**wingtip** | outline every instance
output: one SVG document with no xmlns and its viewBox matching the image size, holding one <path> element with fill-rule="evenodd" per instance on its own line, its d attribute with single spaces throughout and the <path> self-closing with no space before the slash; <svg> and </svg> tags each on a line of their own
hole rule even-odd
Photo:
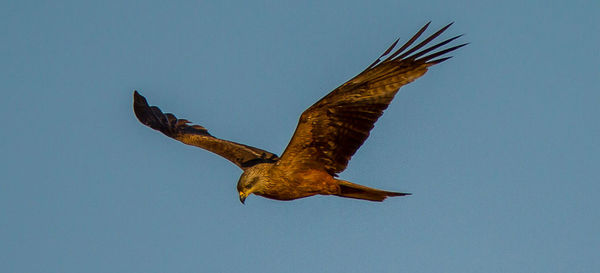
<svg viewBox="0 0 600 273">
<path fill-rule="evenodd" d="M 468 41 L 467 43 L 465 43 L 458 45 L 454 47 L 453 47 L 451 51 L 457 49 L 461 48 L 470 44 Z"/>
<path fill-rule="evenodd" d="M 454 22 L 452 22 L 448 24 L 439 30 L 438 32 L 441 33 L 448 29 L 448 28 L 454 24 Z"/>
<path fill-rule="evenodd" d="M 138 100 L 146 99 L 136 90 L 134 90 L 133 96 L 135 101 L 140 101 Z"/>
<path fill-rule="evenodd" d="M 426 63 L 429 64 L 431 67 L 431 65 L 435 65 L 443 62 L 447 60 L 452 58 L 454 56 L 451 56 L 443 58 L 433 60 Z"/>
<path fill-rule="evenodd" d="M 133 98 L 134 100 L 134 104 L 140 104 L 148 106 L 147 105 L 147 101 L 145 97 L 140 94 L 140 93 L 135 90 L 134 91 Z"/>
<path fill-rule="evenodd" d="M 433 21 L 429 21 L 418 31 L 422 33 L 423 32 L 428 29 L 428 28 L 432 22 Z"/>
</svg>

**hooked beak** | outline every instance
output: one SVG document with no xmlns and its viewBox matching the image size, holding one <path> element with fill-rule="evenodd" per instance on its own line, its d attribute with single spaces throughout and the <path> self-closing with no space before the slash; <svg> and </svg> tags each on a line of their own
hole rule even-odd
<svg viewBox="0 0 600 273">
<path fill-rule="evenodd" d="M 239 192 L 239 198 L 241 203 L 244 204 L 245 204 L 245 200 L 247 196 L 247 195 L 242 192 Z"/>
</svg>

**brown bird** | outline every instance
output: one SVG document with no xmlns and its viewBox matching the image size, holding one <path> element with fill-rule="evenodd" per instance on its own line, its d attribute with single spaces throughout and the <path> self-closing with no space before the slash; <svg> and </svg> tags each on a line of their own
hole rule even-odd
<svg viewBox="0 0 600 273">
<path fill-rule="evenodd" d="M 330 195 L 374 201 L 382 201 L 389 196 L 404 196 L 410 193 L 385 191 L 360 185 L 336 178 L 338 173 L 344 170 L 352 156 L 367 138 L 374 124 L 391 102 L 400 87 L 411 82 L 425 74 L 429 67 L 440 63 L 452 57 L 438 58 L 467 44 L 462 44 L 438 51 L 434 51 L 463 35 L 456 36 L 424 49 L 420 50 L 453 24 L 444 27 L 413 47 L 409 48 L 431 24 L 428 23 L 403 45 L 392 53 L 398 42 L 397 40 L 375 61 L 362 72 L 337 88 L 303 112 L 293 136 L 281 157 L 273 153 L 253 147 L 217 138 L 208 133 L 207 129 L 199 125 L 191 125 L 188 120 L 178 119 L 172 114 L 162 112 L 157 106 L 149 106 L 145 98 L 135 91 L 133 107 L 136 117 L 144 124 L 186 144 L 196 146 L 217 154 L 234 163 L 244 171 L 237 184 L 239 199 L 243 203 L 248 195 L 253 194 L 277 200 L 290 200 L 317 195 Z"/>
</svg>

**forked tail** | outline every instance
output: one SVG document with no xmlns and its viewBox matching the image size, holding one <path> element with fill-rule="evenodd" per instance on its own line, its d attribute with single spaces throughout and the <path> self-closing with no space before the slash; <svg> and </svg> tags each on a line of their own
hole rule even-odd
<svg viewBox="0 0 600 273">
<path fill-rule="evenodd" d="M 340 192 L 336 195 L 342 197 L 360 199 L 381 202 L 388 197 L 412 195 L 410 193 L 406 193 L 385 191 L 364 186 L 356 184 L 346 181 L 342 180 L 338 180 L 338 184 L 340 188 Z"/>
</svg>

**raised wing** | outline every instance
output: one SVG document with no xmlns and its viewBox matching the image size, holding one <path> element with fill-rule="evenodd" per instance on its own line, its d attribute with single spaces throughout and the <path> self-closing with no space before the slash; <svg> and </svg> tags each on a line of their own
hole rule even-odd
<svg viewBox="0 0 600 273">
<path fill-rule="evenodd" d="M 407 42 L 388 56 L 396 46 L 398 39 L 374 62 L 362 72 L 327 95 L 303 112 L 295 132 L 281 158 L 276 164 L 296 168 L 306 168 L 323 169 L 333 175 L 343 171 L 352 156 L 367 138 L 374 124 L 391 102 L 400 87 L 411 82 L 426 73 L 428 67 L 445 61 L 451 57 L 437 58 L 467 44 L 462 44 L 437 51 L 433 51 L 460 37 L 456 36 L 424 49 L 419 50 L 444 32 L 451 24 L 444 27 L 413 47 L 408 49 L 428 27 L 428 22 Z"/>
<path fill-rule="evenodd" d="M 172 113 L 163 113 L 157 106 L 149 106 L 145 98 L 136 91 L 134 91 L 134 104 L 133 102 L 134 113 L 140 122 L 170 137 L 187 144 L 205 149 L 221 156 L 243 169 L 247 168 L 260 163 L 274 163 L 279 159 L 277 155 L 257 148 L 225 140 L 217 138 L 208 133 L 207 129 L 199 125 L 189 125 L 190 121 L 183 119 L 177 119 Z"/>
</svg>

